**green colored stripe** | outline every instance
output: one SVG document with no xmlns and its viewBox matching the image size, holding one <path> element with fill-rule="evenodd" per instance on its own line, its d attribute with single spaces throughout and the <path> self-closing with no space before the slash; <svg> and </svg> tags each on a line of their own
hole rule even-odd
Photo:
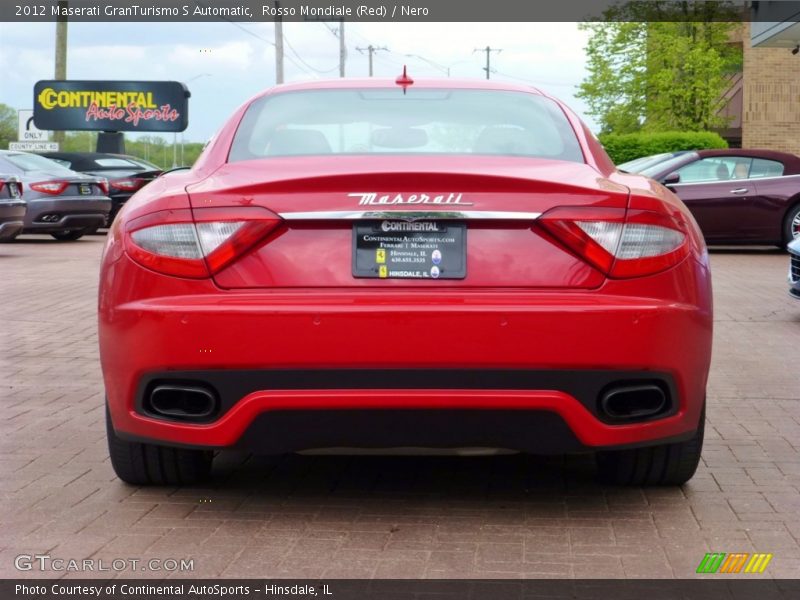
<svg viewBox="0 0 800 600">
<path fill-rule="evenodd" d="M 709 565 L 708 573 L 716 573 L 721 566 L 726 556 L 726 553 L 718 553 L 716 559 L 712 565 Z"/>
<path fill-rule="evenodd" d="M 706 554 L 695 572 L 699 573 L 716 573 L 720 567 L 727 553 L 706 553 Z"/>
<path fill-rule="evenodd" d="M 705 573 L 705 568 L 712 554 L 707 552 L 701 562 L 697 568 L 696 573 Z"/>
</svg>

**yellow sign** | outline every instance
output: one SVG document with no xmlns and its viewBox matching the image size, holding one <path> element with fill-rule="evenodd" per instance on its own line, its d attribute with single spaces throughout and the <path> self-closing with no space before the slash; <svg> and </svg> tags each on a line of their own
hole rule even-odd
<svg viewBox="0 0 800 600">
<path fill-rule="evenodd" d="M 385 265 L 381 265 L 379 268 L 379 277 L 382 278 L 387 278 L 388 276 L 388 267 Z"/>
<path fill-rule="evenodd" d="M 379 263 L 385 263 L 386 261 L 386 253 L 385 249 L 377 249 L 376 254 L 376 262 Z"/>
<path fill-rule="evenodd" d="M 117 91 L 57 91 L 47 86 L 40 92 L 37 99 L 42 108 L 49 110 L 56 108 L 87 108 L 94 103 L 100 108 L 117 107 L 125 107 L 132 103 L 143 109 L 154 109 L 158 107 L 154 101 L 152 92 L 139 92 L 133 91 L 129 92 Z"/>
</svg>

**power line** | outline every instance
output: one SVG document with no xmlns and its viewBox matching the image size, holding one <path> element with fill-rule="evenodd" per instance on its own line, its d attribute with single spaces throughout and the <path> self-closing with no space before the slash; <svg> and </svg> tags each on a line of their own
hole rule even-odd
<svg viewBox="0 0 800 600">
<path fill-rule="evenodd" d="M 376 47 L 371 44 L 365 48 L 359 47 L 355 48 L 362 54 L 366 51 L 368 53 L 369 63 L 369 77 L 373 77 L 373 55 L 380 51 L 390 51 L 385 47 Z"/>
<path fill-rule="evenodd" d="M 330 73 L 339 69 L 339 64 L 330 69 L 326 70 L 319 69 L 313 66 L 303 59 L 300 55 L 294 48 L 291 44 L 286 36 L 284 34 L 284 42 L 289 49 L 300 62 L 310 69 L 320 74 L 326 74 Z"/>
<path fill-rule="evenodd" d="M 238 23 L 224 16 L 220 15 L 217 17 L 239 29 L 248 35 L 265 43 L 276 48 L 276 56 L 278 52 L 278 44 L 274 41 L 267 39 Z M 305 68 L 295 59 L 290 56 L 285 56 L 291 63 L 301 71 L 309 75 L 313 75 L 315 74 Z M 277 66 L 277 55 L 276 57 L 276 68 Z M 277 78 L 277 70 L 276 72 L 276 80 Z M 203 4 L 207 6 L 211 5 Z"/>
<path fill-rule="evenodd" d="M 338 29 L 334 28 L 330 24 L 319 19 L 307 19 L 310 20 L 315 20 L 323 24 L 330 33 L 339 40 L 339 63 L 338 68 L 340 77 L 345 77 L 345 66 L 347 55 L 347 50 L 345 40 L 345 23 L 343 18 L 340 20 Z"/>
<path fill-rule="evenodd" d="M 506 73 L 498 71 L 497 69 L 492 69 L 492 73 L 508 78 L 516 80 L 535 85 L 547 85 L 554 86 L 571 87 L 575 85 L 575 83 L 565 82 L 560 82 L 540 80 L 535 80 L 523 78 Z"/>
<path fill-rule="evenodd" d="M 502 49 L 494 49 L 487 45 L 484 49 L 474 49 L 472 53 L 479 52 L 486 52 L 486 65 L 483 69 L 486 73 L 486 80 L 490 79 L 491 67 L 491 53 L 494 52 L 498 53 L 502 52 Z"/>
</svg>

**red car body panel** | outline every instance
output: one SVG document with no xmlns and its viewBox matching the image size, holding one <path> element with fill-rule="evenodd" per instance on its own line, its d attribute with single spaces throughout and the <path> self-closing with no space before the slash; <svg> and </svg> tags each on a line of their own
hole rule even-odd
<svg viewBox="0 0 800 600">
<path fill-rule="evenodd" d="M 558 414 L 584 448 L 603 448 L 650 444 L 685 437 L 698 429 L 711 353 L 712 305 L 708 262 L 702 236 L 680 200 L 650 179 L 617 172 L 597 141 L 571 111 L 562 106 L 582 147 L 586 164 L 516 157 L 432 156 L 341 156 L 276 158 L 227 163 L 228 149 L 248 104 L 243 105 L 213 139 L 191 171 L 169 174 L 150 184 L 128 201 L 110 232 L 102 266 L 99 305 L 99 343 L 109 410 L 117 435 L 169 445 L 228 447 L 236 445 L 251 425 L 262 416 L 281 411 L 426 410 L 506 410 Z M 458 280 L 359 279 L 352 276 L 352 222 L 345 220 L 288 220 L 253 248 L 209 278 L 167 276 L 137 263 L 126 249 L 127 228 L 138 219 L 165 219 L 191 210 L 195 216 L 208 208 L 243 207 L 279 215 L 307 211 L 349 211 L 358 207 L 351 193 L 393 194 L 459 192 L 474 210 L 543 213 L 562 206 L 620 212 L 657 211 L 686 224 L 687 255 L 669 268 L 640 277 L 612 278 L 562 245 L 535 220 L 478 220 L 469 223 L 467 247 L 468 276 Z M 561 389 L 478 389 L 468 386 L 398 388 L 370 386 L 300 389 L 250 389 L 237 395 L 223 414 L 210 423 L 182 423 L 147 415 L 138 404 L 146 379 L 155 373 L 336 372 L 383 370 L 430 372 L 504 370 L 557 373 L 606 371 L 661 374 L 674 383 L 674 409 L 660 418 L 634 423 L 609 424 L 597 415 L 592 406 Z M 266 93 L 325 87 L 392 87 L 390 81 L 347 81 L 286 85 Z M 487 88 L 535 94 L 527 87 L 445 80 L 413 84 L 433 88 Z M 409 207 L 387 208 L 403 214 Z"/>
</svg>

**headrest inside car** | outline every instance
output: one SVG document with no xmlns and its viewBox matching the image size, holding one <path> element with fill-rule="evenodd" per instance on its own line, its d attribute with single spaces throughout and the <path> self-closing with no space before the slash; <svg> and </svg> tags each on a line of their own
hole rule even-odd
<svg viewBox="0 0 800 600">
<path fill-rule="evenodd" d="M 303 155 L 324 154 L 328 154 L 332 152 L 331 146 L 325 137 L 321 132 L 315 130 L 293 129 L 282 129 L 274 132 L 271 137 L 268 143 L 265 154 L 269 156 Z"/>
<path fill-rule="evenodd" d="M 537 155 L 536 145 L 530 133 L 520 128 L 504 126 L 491 126 L 484 129 L 480 134 L 474 145 L 473 152 L 479 154 L 522 155 Z"/>
<path fill-rule="evenodd" d="M 428 144 L 428 135 L 424 129 L 405 127 L 393 127 L 374 130 L 370 137 L 372 145 L 377 147 L 395 149 L 420 148 Z"/>
</svg>

